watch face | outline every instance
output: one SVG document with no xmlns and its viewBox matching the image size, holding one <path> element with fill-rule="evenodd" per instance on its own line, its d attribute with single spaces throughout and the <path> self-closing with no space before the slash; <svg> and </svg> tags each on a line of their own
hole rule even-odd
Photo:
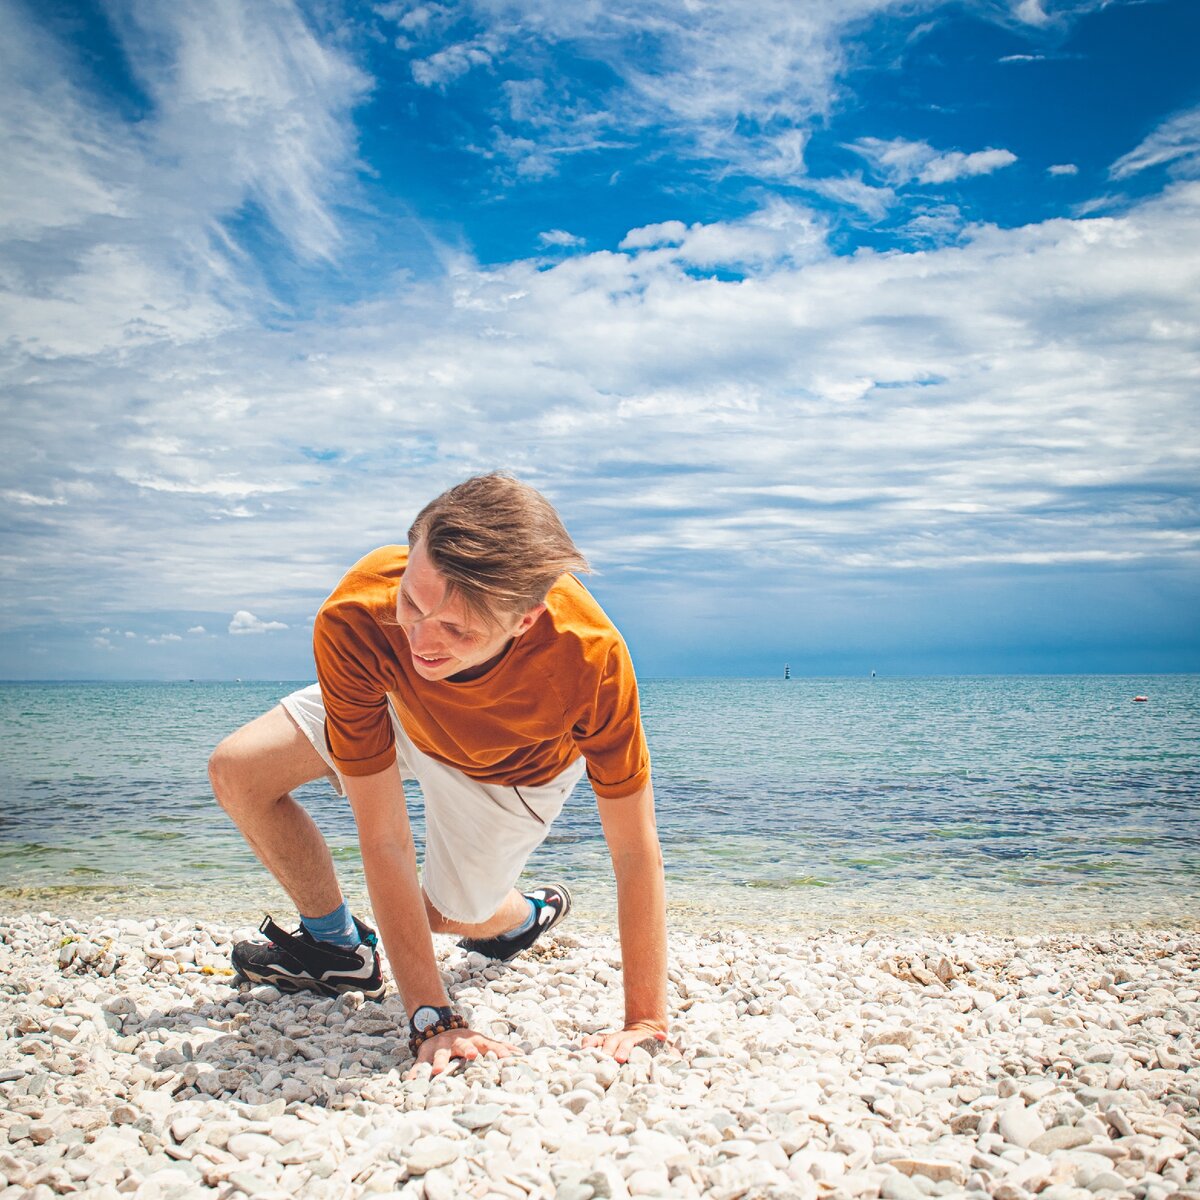
<svg viewBox="0 0 1200 1200">
<path fill-rule="evenodd" d="M 412 1027 L 418 1033 L 438 1023 L 442 1015 L 436 1007 L 426 1005 L 419 1008 L 414 1014 L 411 1020 Z"/>
</svg>

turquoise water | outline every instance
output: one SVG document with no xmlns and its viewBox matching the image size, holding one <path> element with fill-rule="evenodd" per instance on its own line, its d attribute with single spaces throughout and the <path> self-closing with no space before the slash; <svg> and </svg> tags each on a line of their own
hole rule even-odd
<svg viewBox="0 0 1200 1200">
<path fill-rule="evenodd" d="M 898 925 L 987 927 L 1006 931 L 1200 923 L 1200 676 L 647 681 L 642 686 L 673 921 L 700 929 L 730 923 L 768 928 Z M 294 683 L 234 684 L 0 684 L 0 712 L 9 735 L 0 770 L 0 901 L 8 908 L 164 911 L 249 916 L 265 905 L 286 914 L 286 902 L 210 797 L 205 774 L 206 755 L 224 734 L 274 704 Z M 611 874 L 591 792 L 581 784 L 530 866 L 530 876 L 560 876 L 573 883 L 581 921 L 606 921 L 614 903 Z M 350 898 L 361 904 L 365 895 L 351 818 L 344 802 L 322 783 L 297 793 L 327 834 Z M 422 835 L 420 795 L 410 803 L 419 845 Z"/>
</svg>

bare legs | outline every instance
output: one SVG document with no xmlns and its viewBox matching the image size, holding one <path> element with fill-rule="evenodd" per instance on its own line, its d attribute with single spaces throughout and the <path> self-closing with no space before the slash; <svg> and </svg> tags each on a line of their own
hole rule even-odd
<svg viewBox="0 0 1200 1200">
<path fill-rule="evenodd" d="M 210 759 L 209 774 L 216 800 L 234 822 L 259 859 L 286 891 L 302 916 L 319 917 L 337 908 L 343 899 L 328 846 L 308 812 L 289 794 L 294 788 L 328 775 L 328 767 L 282 707 L 278 706 L 221 741 Z M 472 925 L 447 920 L 425 899 L 430 931 L 466 937 L 491 937 L 515 927 L 526 917 L 528 902 L 514 888 L 489 920 Z"/>
<path fill-rule="evenodd" d="M 290 896 L 302 916 L 319 917 L 338 907 L 342 899 L 328 846 L 308 812 L 291 797 L 291 789 L 327 775 L 329 769 L 282 707 L 276 707 L 223 740 L 210 758 L 209 775 L 217 801 L 231 817 L 254 852 Z"/>
<path fill-rule="evenodd" d="M 431 931 L 435 933 L 443 933 L 472 938 L 489 938 L 508 931 L 524 921 L 528 913 L 529 902 L 517 889 L 512 889 L 493 916 L 486 921 L 476 924 L 468 924 L 452 921 L 440 914 L 432 905 L 426 896 L 425 903 Z"/>
</svg>

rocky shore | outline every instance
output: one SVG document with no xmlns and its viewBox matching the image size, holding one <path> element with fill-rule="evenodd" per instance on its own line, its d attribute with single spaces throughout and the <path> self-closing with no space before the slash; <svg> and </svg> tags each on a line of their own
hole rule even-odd
<svg viewBox="0 0 1200 1200">
<path fill-rule="evenodd" d="M 393 1194 L 425 1200 L 626 1197 L 800 1198 L 960 1196 L 1055 1200 L 1200 1198 L 1200 935 L 1175 931 L 1013 938 L 966 934 L 840 934 L 779 939 L 739 933 L 672 936 L 673 1044 L 655 1056 L 639 1049 L 625 1066 L 577 1048 L 581 1035 L 616 1023 L 622 1007 L 616 940 L 567 930 L 507 967 L 440 945 L 450 993 L 475 1027 L 522 1044 L 523 1058 L 461 1064 L 444 1077 L 410 1079 L 402 1008 L 394 995 L 374 1004 L 353 993 L 334 1000 L 238 984 L 227 972 L 230 941 L 251 931 L 153 920 L 65 920 L 43 913 L 0 920 L 0 1200 L 57 1196 L 343 1198 Z"/>
</svg>

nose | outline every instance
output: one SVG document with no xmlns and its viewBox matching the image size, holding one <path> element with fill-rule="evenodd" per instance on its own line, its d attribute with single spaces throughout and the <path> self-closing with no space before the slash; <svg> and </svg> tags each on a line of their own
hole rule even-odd
<svg viewBox="0 0 1200 1200">
<path fill-rule="evenodd" d="M 413 650 L 428 657 L 438 657 L 443 655 L 445 649 L 437 644 L 436 634 L 432 629 L 428 629 L 427 624 L 424 620 L 418 620 L 411 625 L 408 633 L 410 645 Z"/>
</svg>

